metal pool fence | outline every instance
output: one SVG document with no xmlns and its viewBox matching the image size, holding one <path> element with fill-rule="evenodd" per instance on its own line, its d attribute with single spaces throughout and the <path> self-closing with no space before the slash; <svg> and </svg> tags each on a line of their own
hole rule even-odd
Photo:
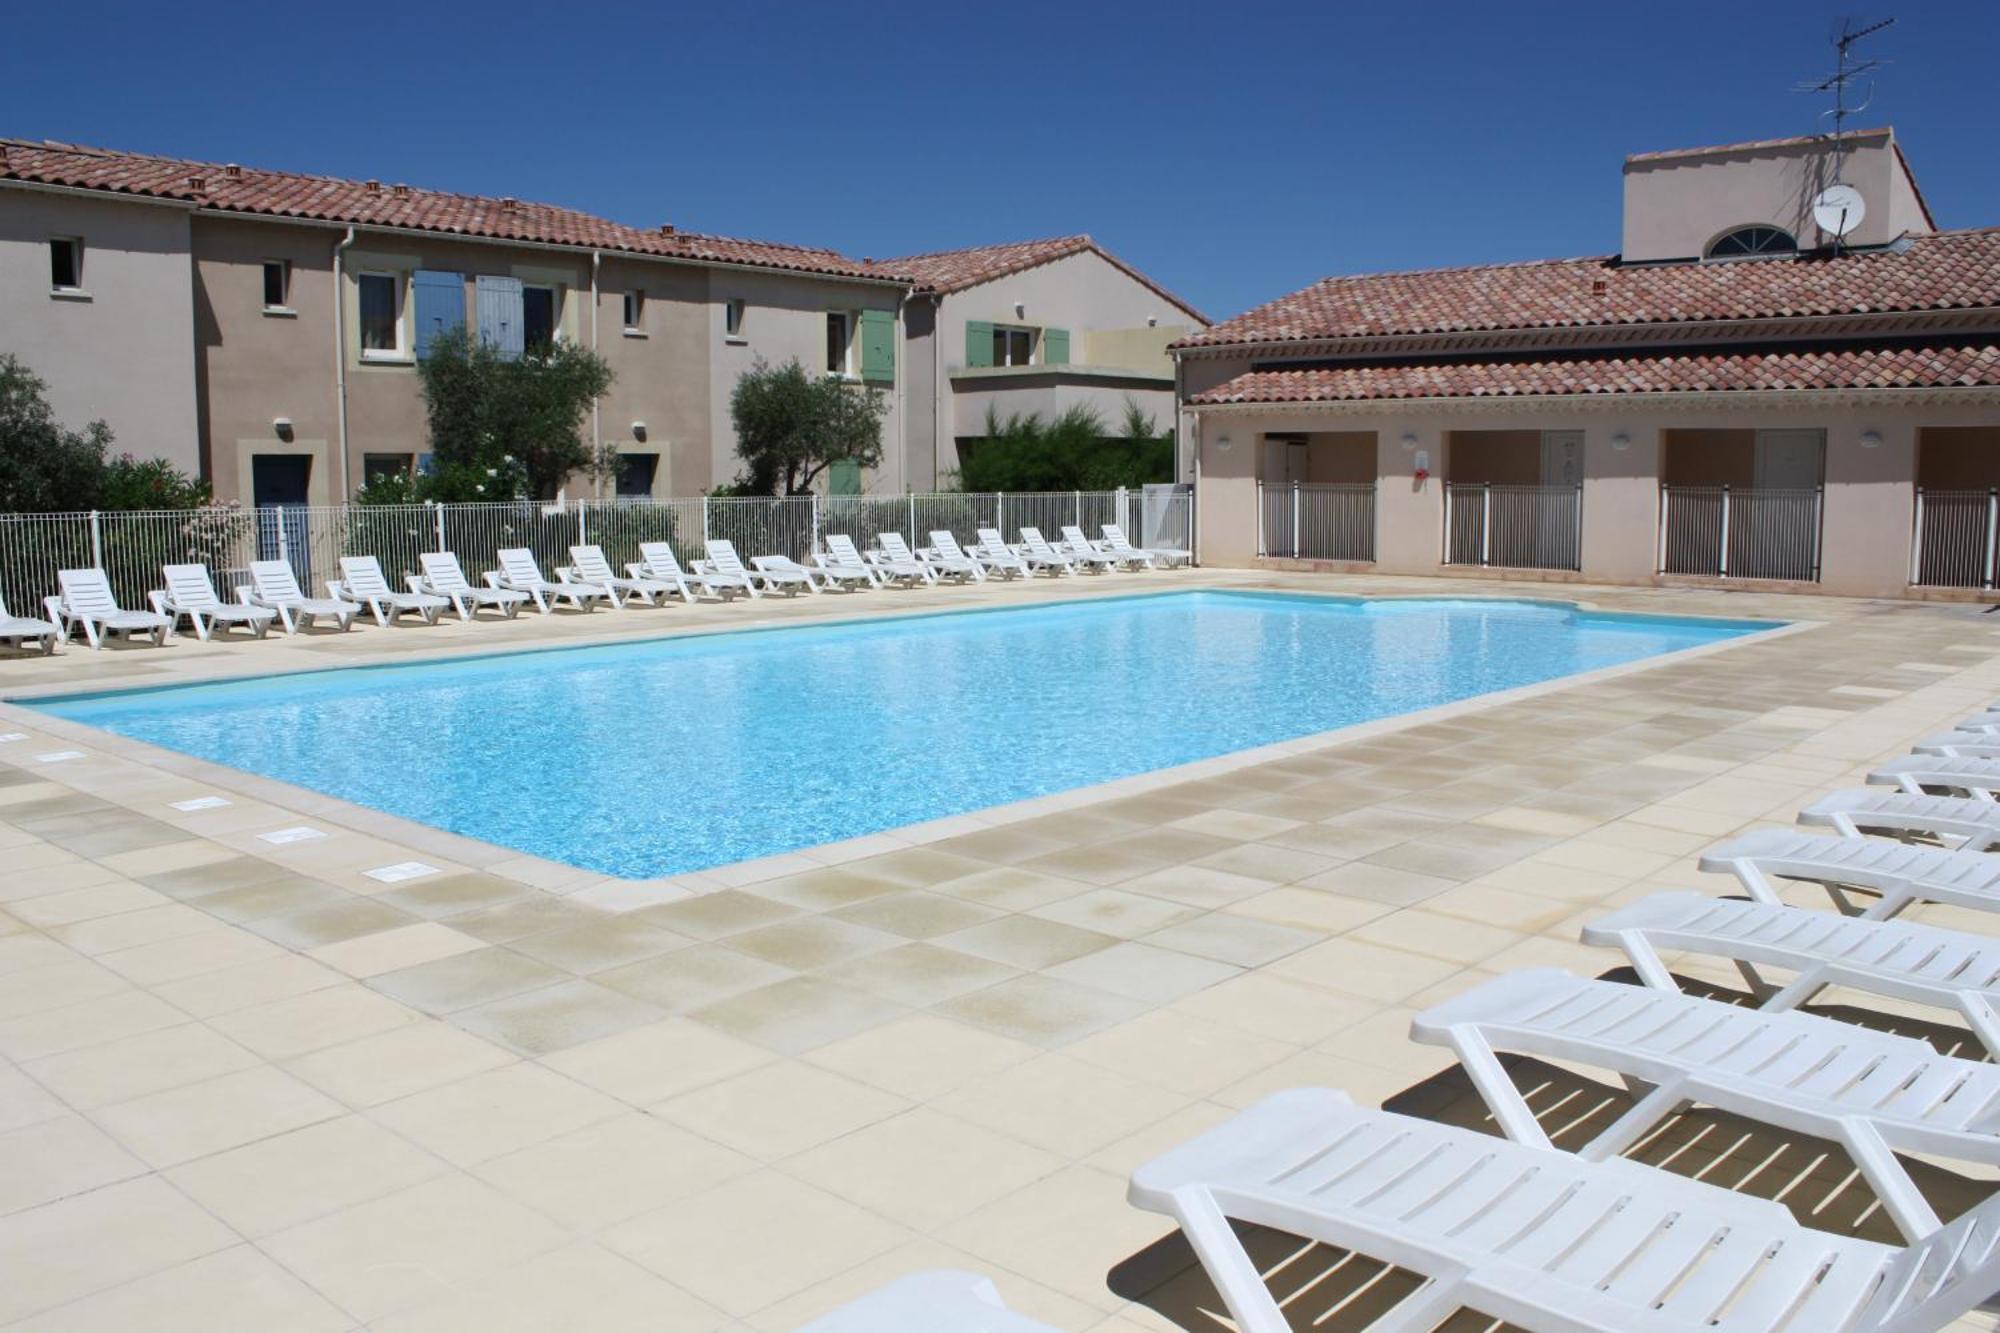
<svg viewBox="0 0 2000 1333">
<path fill-rule="evenodd" d="M 416 572 L 423 552 L 452 551 L 472 580 L 496 567 L 500 548 L 527 547 L 547 571 L 569 562 L 571 545 L 597 543 L 615 568 L 638 559 L 641 542 L 667 541 L 684 564 L 702 558 L 706 539 L 729 539 L 743 556 L 782 555 L 807 563 L 831 532 L 851 535 L 864 549 L 885 532 L 899 533 L 915 547 L 928 545 L 931 530 L 947 530 L 969 545 L 980 528 L 997 528 L 1012 539 L 1022 525 L 1039 527 L 1052 541 L 1071 523 L 1097 538 L 1104 523 L 1119 523 L 1135 545 L 1192 549 L 1193 497 L 1189 487 L 1162 486 L 1099 492 L 913 494 L 889 496 L 773 497 L 363 506 L 208 507 L 192 510 L 0 514 L 0 594 L 14 614 L 35 614 L 43 597 L 56 591 L 59 569 L 95 566 L 105 568 L 121 605 L 141 607 L 148 593 L 161 586 L 163 564 L 204 564 L 222 597 L 231 597 L 253 559 L 285 559 L 309 589 L 337 576 L 343 555 L 374 555 L 392 583 Z"/>
<path fill-rule="evenodd" d="M 1916 499 L 1910 583 L 1917 586 L 1989 589 L 1996 587 L 1996 556 L 2000 556 L 2000 490 L 1940 490 L 1919 488 Z"/>
<path fill-rule="evenodd" d="M 1448 483 L 1445 488 L 1445 562 L 1476 566 L 1574 571 L 1581 568 L 1581 520 L 1583 495 L 1581 486 L 1531 486 Z"/>
<path fill-rule="evenodd" d="M 1375 558 L 1376 522 L 1376 486 L 1372 484 L 1293 484 L 1260 484 L 1259 555 L 1272 557 L 1371 563 Z"/>
<path fill-rule="evenodd" d="M 1807 582 L 1818 579 L 1820 566 L 1822 493 L 1818 488 L 1781 489 L 1684 486 L 1661 487 L 1659 572 L 1666 574 Z"/>
</svg>

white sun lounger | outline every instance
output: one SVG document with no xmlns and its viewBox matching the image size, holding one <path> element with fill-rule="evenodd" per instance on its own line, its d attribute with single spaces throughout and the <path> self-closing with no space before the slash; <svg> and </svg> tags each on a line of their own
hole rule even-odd
<svg viewBox="0 0 2000 1333">
<path fill-rule="evenodd" d="M 581 544 L 569 547 L 574 564 L 566 571 L 558 569 L 559 581 L 570 578 L 607 588 L 616 596 L 629 599 L 636 597 L 648 606 L 658 605 L 656 600 L 677 592 L 686 600 L 692 600 L 686 588 L 684 579 L 668 580 L 632 574 L 621 576 L 616 573 L 599 545 Z"/>
<path fill-rule="evenodd" d="M 1807 1002 L 1825 987 L 1837 985 L 1948 1010 L 1969 1025 L 1996 1060 L 2000 1053 L 2000 939 L 1905 921 L 1873 921 L 1826 912 L 1679 891 L 1651 895 L 1585 925 L 1581 937 L 1586 944 L 1622 949 L 1645 984 L 1670 992 L 1679 989 L 1660 952 L 1678 951 L 1731 960 L 1757 993 L 1759 1009 L 1781 1012 Z M 1766 982 L 1756 970 L 1766 966 L 1793 974 L 1782 988 Z"/>
<path fill-rule="evenodd" d="M 706 593 L 726 599 L 736 591 L 754 592 L 747 578 L 739 579 L 726 578 L 709 572 L 683 570 L 669 541 L 647 541 L 640 543 L 641 561 L 627 565 L 628 572 L 635 577 L 642 577 L 677 583 L 687 601 L 694 601 L 689 585 L 697 585 Z"/>
<path fill-rule="evenodd" d="M 1006 543 L 997 529 L 981 528 L 977 530 L 977 542 L 971 553 L 985 565 L 989 572 L 999 572 L 1009 577 L 1018 576 L 1025 578 L 1031 576 L 1032 570 L 1028 563 Z"/>
<path fill-rule="evenodd" d="M 600 601 L 608 602 L 614 609 L 622 608 L 622 602 L 607 587 L 583 581 L 551 581 L 545 577 L 532 551 L 527 548 L 503 548 L 495 551 L 500 568 L 484 575 L 489 585 L 527 594 L 541 614 L 550 614 L 555 604 L 564 600 L 587 614 Z"/>
<path fill-rule="evenodd" d="M 1867 780 L 1871 785 L 1896 786 L 1907 792 L 1920 793 L 1930 788 L 1961 792 L 1978 799 L 1991 800 L 2000 789 L 2000 760 L 1912 755 L 1890 761 L 1870 771 Z"/>
<path fill-rule="evenodd" d="M 900 532 L 883 531 L 876 536 L 884 558 L 898 566 L 916 564 L 930 572 L 933 580 L 942 577 L 954 577 L 962 581 L 983 581 L 983 572 L 977 562 L 960 554 L 954 557 L 932 548 L 922 551 L 913 551 Z"/>
<path fill-rule="evenodd" d="M 1890 919 L 1915 902 L 1937 902 L 1987 911 L 2000 911 L 2000 855 L 1916 846 L 1892 840 L 1827 837 L 1781 829 L 1759 829 L 1704 851 L 1698 864 L 1703 871 L 1733 874 L 1754 900 L 1777 905 L 1783 901 L 1770 881 L 1772 877 L 1822 883 L 1845 910 L 1851 906 L 1843 889 L 1858 888 L 1880 895 L 1874 904 L 1858 914 L 1870 919 Z"/>
<path fill-rule="evenodd" d="M 342 632 L 349 629 L 363 607 L 340 597 L 313 598 L 305 595 L 290 564 L 283 560 L 259 560 L 249 564 L 250 586 L 238 588 L 239 601 L 275 610 L 287 634 L 296 634 L 301 627 L 308 628 L 320 617 L 332 618 Z"/>
<path fill-rule="evenodd" d="M 120 609 L 103 570 L 96 567 L 58 570 L 59 594 L 44 599 L 49 617 L 58 624 L 65 639 L 80 626 L 91 649 L 100 649 L 110 633 L 124 634 L 128 640 L 135 634 L 151 635 L 156 646 L 162 646 L 172 633 L 172 619 L 158 611 Z"/>
<path fill-rule="evenodd" d="M 442 613 L 453 605 L 447 598 L 423 592 L 397 591 L 387 580 L 375 556 L 349 556 L 338 558 L 342 577 L 336 593 L 366 606 L 379 625 L 386 626 L 397 617 L 406 613 L 418 615 L 426 625 L 435 625 Z"/>
<path fill-rule="evenodd" d="M 44 655 L 52 654 L 61 633 L 59 626 L 51 620 L 15 616 L 8 612 L 3 599 L 0 599 L 0 641 L 17 647 L 29 641 L 39 641 Z"/>
<path fill-rule="evenodd" d="M 1915 1240 L 1940 1228 L 1939 1218 L 1896 1158 L 1897 1152 L 1937 1154 L 1967 1162 L 2000 1165 L 2000 1137 L 1992 1126 L 2000 1104 L 2000 1066 L 1946 1055 L 1922 1040 L 1800 1012 L 1758 1010 L 1652 988 L 1578 977 L 1556 968 L 1521 970 L 1496 978 L 1415 1016 L 1412 1039 L 1453 1049 L 1508 1138 L 1538 1148 L 1550 1141 L 1497 1056 L 1505 1052 L 1587 1064 L 1648 1085 L 1635 1104 L 1578 1153 L 1597 1161 L 1621 1154 L 1690 1100 L 1843 1145 L 1908 1239 Z"/>
<path fill-rule="evenodd" d="M 725 578 L 742 580 L 753 596 L 760 595 L 759 584 L 763 591 L 775 591 L 781 588 L 790 596 L 801 586 L 817 591 L 810 578 L 799 576 L 804 567 L 794 564 L 791 571 L 767 571 L 759 567 L 747 567 L 728 539 L 709 539 L 703 543 L 707 558 L 697 566 Z"/>
<path fill-rule="evenodd" d="M 1595 1162 L 1429 1121 L 1355 1106 L 1343 1092 L 1298 1088 L 1273 1095 L 1135 1171 L 1127 1195 L 1135 1206 L 1174 1217 L 1233 1314 L 1240 1333 L 1291 1333 L 1292 1327 L 1230 1223 L 1265 1226 L 1401 1267 L 1428 1280 L 1369 1328 L 1404 1333 L 1429 1328 L 1466 1306 L 1538 1333 L 1778 1333 L 1934 1333 L 2000 1287 L 2000 1195 L 1996 1195 L 1923 1241 L 1903 1248 L 1806 1228 L 1785 1205 L 1622 1159 Z"/>
<path fill-rule="evenodd" d="M 268 608 L 221 600 L 216 593 L 207 568 L 200 564 L 176 564 L 161 567 L 166 587 L 148 595 L 154 610 L 175 622 L 184 616 L 191 622 L 199 640 L 208 641 L 212 629 L 234 624 L 247 625 L 259 639 L 264 638 L 276 614 Z"/>
<path fill-rule="evenodd" d="M 982 582 L 989 572 L 1010 575 L 1016 571 L 1025 572 L 1025 567 L 1008 553 L 1012 563 L 998 563 L 988 557 L 977 543 L 969 550 L 959 543 L 955 534 L 948 530 L 931 530 L 928 534 L 930 556 L 942 568 L 948 567 L 956 568 L 961 561 L 970 563 L 976 572 L 975 579 Z"/>
<path fill-rule="evenodd" d="M 1077 572 L 1076 562 L 1065 552 L 1059 550 L 1046 541 L 1037 527 L 1021 527 L 1020 531 L 1022 542 L 1015 552 L 1032 568 L 1042 568 L 1060 571 L 1064 574 L 1074 576 Z"/>
<path fill-rule="evenodd" d="M 934 582 L 934 574 L 914 560 L 898 564 L 884 559 L 866 559 L 856 546 L 851 536 L 844 534 L 827 534 L 824 539 L 827 550 L 827 562 L 849 570 L 859 566 L 869 569 L 877 587 L 884 582 L 927 583 Z"/>
<path fill-rule="evenodd" d="M 1910 747 L 1913 754 L 1970 758 L 2000 759 L 2000 734 L 1984 731 L 1957 730 L 1924 737 Z"/>
<path fill-rule="evenodd" d="M 1101 525 L 1105 549 L 1120 554 L 1130 552 L 1146 558 L 1150 562 L 1157 562 L 1166 565 L 1191 563 L 1191 553 L 1185 549 L 1152 547 L 1141 548 L 1133 546 L 1122 531 L 1121 525 L 1108 523 Z"/>
<path fill-rule="evenodd" d="M 773 586 L 773 582 L 794 588 L 801 582 L 814 594 L 822 592 L 820 575 L 817 570 L 781 555 L 763 555 L 752 557 L 750 564 L 755 575 L 765 580 L 767 587 Z"/>
<path fill-rule="evenodd" d="M 885 532 L 876 536 L 877 548 L 866 553 L 865 557 L 875 570 L 880 579 L 914 584 L 920 582 L 928 585 L 936 583 L 937 573 L 912 552 L 899 533 Z"/>
<path fill-rule="evenodd" d="M 502 612 L 509 619 L 514 619 L 530 599 L 527 594 L 510 589 L 473 584 L 466 577 L 454 552 L 420 552 L 419 559 L 421 573 L 410 577 L 411 591 L 445 598 L 453 606 L 462 622 L 471 622 L 480 607 L 491 607 Z"/>
<path fill-rule="evenodd" d="M 1870 832 L 1891 835 L 1926 834 L 1959 851 L 1990 851 L 2000 839 L 2000 804 L 1975 798 L 1853 788 L 1834 792 L 1803 809 L 1797 818 L 1800 824 L 1832 828 L 1845 837 L 1861 837 Z"/>
<path fill-rule="evenodd" d="M 1064 525 L 1060 528 L 1061 540 L 1058 547 L 1081 565 L 1093 565 L 1106 570 L 1112 570 L 1133 562 L 1131 557 L 1110 552 L 1101 548 L 1084 534 L 1081 528 L 1075 525 Z"/>
<path fill-rule="evenodd" d="M 796 1333 L 1057 1333 L 1052 1327 L 1007 1311 L 992 1281 L 978 1274 L 950 1269 L 913 1273 L 800 1327 Z"/>
<path fill-rule="evenodd" d="M 812 559 L 814 567 L 827 585 L 861 584 L 872 588 L 880 586 L 880 581 L 874 569 L 860 554 L 854 546 L 851 538 L 840 534 L 829 534 L 823 540 L 828 549 L 814 552 Z"/>
</svg>

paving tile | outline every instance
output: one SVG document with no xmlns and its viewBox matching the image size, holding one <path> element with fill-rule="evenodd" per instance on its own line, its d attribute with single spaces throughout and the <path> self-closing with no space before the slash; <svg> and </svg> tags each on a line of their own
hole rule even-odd
<svg viewBox="0 0 2000 1333">
<path fill-rule="evenodd" d="M 443 1160 L 362 1116 L 344 1115 L 247 1144 L 169 1169 L 165 1175 L 175 1186 L 245 1237 L 261 1237 L 418 1184 L 451 1170 Z"/>
<path fill-rule="evenodd" d="M 1090 1166 L 1073 1165 L 941 1229 L 940 1238 L 1008 1271 L 1031 1272 L 1060 1292 L 1108 1309 L 1122 1303 L 1106 1289 L 1102 1255 L 1133 1255 L 1157 1239 L 1163 1230 L 1161 1219 L 1132 1208 L 1124 1199 L 1125 1181 Z"/>
<path fill-rule="evenodd" d="M 922 1007 L 1003 981 L 1018 974 L 1017 969 L 979 957 L 927 943 L 918 942 L 856 957 L 819 970 L 822 977 L 911 1007 Z"/>
<path fill-rule="evenodd" d="M 1054 965 L 1110 946 L 1118 940 L 1116 936 L 1034 916 L 1017 915 L 1004 917 L 937 938 L 933 943 L 941 947 L 981 957 L 1016 968 L 1033 969 Z"/>
<path fill-rule="evenodd" d="M 459 1026 L 525 1055 L 544 1055 L 665 1018 L 664 1010 L 625 993 L 583 980 L 576 980 L 530 990 L 455 1013 L 451 1020 Z"/>
<path fill-rule="evenodd" d="M 876 897 L 860 904 L 842 909 L 834 914 L 840 920 L 874 929 L 891 932 L 909 939 L 924 940 L 974 925 L 1002 914 L 1000 909 L 941 893 L 918 891 L 903 891 Z"/>
<path fill-rule="evenodd" d="M 257 1065 L 257 1057 L 245 1048 L 202 1024 L 182 1023 L 169 1028 L 152 1029 L 30 1062 L 26 1068 L 39 1082 L 73 1105 L 87 1110 Z"/>
<path fill-rule="evenodd" d="M 1140 1002 L 1091 987 L 1067 982 L 1046 974 L 1028 974 L 931 1006 L 940 1015 L 977 1025 L 998 1034 L 1051 1047 L 1065 1044 L 1124 1020 L 1144 1010 Z"/>
<path fill-rule="evenodd" d="M 1238 974 L 1237 966 L 1140 942 L 1123 941 L 1103 950 L 1044 970 L 1040 975 L 1060 981 L 1070 982 L 1150 1004 L 1163 1004 Z"/>
<path fill-rule="evenodd" d="M 559 1074 L 530 1063 L 520 1063 L 484 1072 L 376 1107 L 370 1118 L 460 1167 L 477 1163 L 617 1115 L 626 1109 L 622 1103 Z"/>
<path fill-rule="evenodd" d="M 1063 1168 L 1063 1159 L 972 1123 L 921 1106 L 802 1153 L 784 1163 L 784 1170 L 840 1198 L 930 1231 Z"/>
<path fill-rule="evenodd" d="M 219 1032 L 269 1060 L 285 1060 L 325 1047 L 418 1021 L 420 1016 L 407 1007 L 354 984 L 321 989 L 213 1018 L 209 1023 Z"/>
<path fill-rule="evenodd" d="M 777 1161 L 897 1114 L 908 1105 L 902 1098 L 808 1064 L 784 1062 L 762 1066 L 670 1099 L 652 1108 L 658 1117 L 762 1161 Z"/>
<path fill-rule="evenodd" d="M 1324 933 L 1225 913 L 1207 913 L 1160 929 L 1142 938 L 1143 944 L 1232 965 L 1237 968 L 1256 967 L 1321 941 Z"/>
<path fill-rule="evenodd" d="M 150 1333 L 207 1333 L 224 1328 L 284 1329 L 291 1333 L 339 1333 L 352 1325 L 348 1317 L 254 1247 L 236 1245 L 92 1295 L 13 1326 L 20 1333 L 118 1333 L 143 1327 Z"/>
<path fill-rule="evenodd" d="M 543 1064 L 579 1082 L 634 1105 L 651 1104 L 771 1062 L 775 1057 L 766 1049 L 686 1019 L 668 1018 L 580 1044 L 541 1057 Z"/>
<path fill-rule="evenodd" d="M 570 1326 L 585 1317 L 593 1333 L 651 1333 L 666 1329 L 696 1333 L 724 1327 L 726 1316 L 633 1263 L 596 1245 L 577 1244 L 475 1275 L 450 1295 L 392 1314 L 370 1325 L 374 1333 L 456 1333 L 473 1328 L 485 1333 L 536 1333 Z"/>
<path fill-rule="evenodd" d="M 602 971 L 593 975 L 592 982 L 646 1001 L 670 1013 L 680 1013 L 709 1005 L 734 995 L 787 979 L 795 975 L 791 969 L 739 952 L 723 944 L 700 944 L 668 955 Z"/>
<path fill-rule="evenodd" d="M 818 1048 L 804 1056 L 808 1062 L 915 1101 L 929 1100 L 973 1079 L 1041 1055 L 1041 1048 L 930 1014 L 916 1014 Z"/>
<path fill-rule="evenodd" d="M 146 1173 L 147 1167 L 81 1116 L 64 1115 L 0 1133 L 0 1214 L 13 1213 Z"/>
<path fill-rule="evenodd" d="M 93 1110 L 93 1118 L 139 1157 L 155 1167 L 170 1166 L 338 1115 L 339 1105 L 307 1085 L 275 1068 L 257 1066 Z"/>
<path fill-rule="evenodd" d="M 35 1013 L 0 1023 L 0 1055 L 19 1063 L 185 1023 L 187 1014 L 148 993 L 135 990 L 125 990 L 75 1005 Z"/>
<path fill-rule="evenodd" d="M 757 1170 L 756 1160 L 654 1116 L 631 1111 L 484 1162 L 473 1168 L 479 1178 L 577 1232 L 592 1232 Z"/>
<path fill-rule="evenodd" d="M 934 1102 L 936 1108 L 1070 1158 L 1085 1156 L 1162 1118 L 1184 1104 L 1185 1097 L 1060 1054 L 1048 1054 L 972 1080 Z"/>
<path fill-rule="evenodd" d="M 288 1063 L 287 1069 L 297 1077 L 351 1107 L 364 1109 L 513 1062 L 517 1057 L 493 1043 L 442 1022 L 419 1021 L 315 1051 Z"/>
<path fill-rule="evenodd" d="M 0 1321 L 19 1319 L 235 1245 L 237 1236 L 159 1178 L 148 1176 L 112 1185 L 0 1218 L 0 1256 L 5 1256 L 7 1280 L 0 1284 Z"/>
<path fill-rule="evenodd" d="M 730 948 L 795 971 L 804 972 L 901 945 L 906 940 L 904 936 L 830 917 L 806 916 L 739 933 L 730 938 Z"/>
<path fill-rule="evenodd" d="M 692 937 L 678 933 L 639 914 L 631 913 L 598 919 L 516 939 L 508 946 L 512 951 L 576 975 L 587 975 L 614 967 L 670 953 L 694 943 Z"/>
<path fill-rule="evenodd" d="M 689 1017 L 782 1054 L 796 1055 L 906 1014 L 904 1007 L 855 987 L 813 977 L 796 977 L 744 992 L 691 1011 Z"/>
<path fill-rule="evenodd" d="M 430 1014 L 447 1014 L 570 980 L 571 972 L 508 947 L 484 947 L 372 976 L 367 981 L 368 988 Z"/>
<path fill-rule="evenodd" d="M 485 947 L 482 942 L 437 923 L 424 922 L 406 925 L 321 946 L 306 951 L 309 957 L 361 979 Z"/>
</svg>

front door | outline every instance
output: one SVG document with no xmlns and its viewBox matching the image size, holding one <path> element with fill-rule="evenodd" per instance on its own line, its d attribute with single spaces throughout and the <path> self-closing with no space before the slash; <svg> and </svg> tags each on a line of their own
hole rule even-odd
<svg viewBox="0 0 2000 1333">
<path fill-rule="evenodd" d="M 1543 432 L 1541 443 L 1540 483 L 1544 486 L 1576 487 L 1582 484 L 1583 432 L 1574 430 L 1552 430 Z"/>
<path fill-rule="evenodd" d="M 1755 436 L 1753 481 L 1756 488 L 1762 490 L 1812 490 L 1818 487 L 1821 479 L 1824 432 L 1813 429 L 1771 429 L 1757 431 Z"/>
<path fill-rule="evenodd" d="M 258 555 L 260 559 L 287 559 L 303 588 L 309 588 L 311 579 L 308 508 L 311 457 L 307 455 L 255 455 L 252 459 L 253 502 L 258 514 Z"/>
</svg>

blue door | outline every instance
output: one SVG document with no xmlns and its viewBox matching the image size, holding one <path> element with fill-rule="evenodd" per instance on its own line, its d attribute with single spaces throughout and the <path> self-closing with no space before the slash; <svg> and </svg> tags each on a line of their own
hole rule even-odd
<svg viewBox="0 0 2000 1333">
<path fill-rule="evenodd" d="M 252 459 L 252 489 L 258 524 L 258 558 L 263 559 L 285 558 L 290 563 L 302 589 L 311 592 L 311 573 L 308 504 L 311 458 L 305 455 L 255 455 Z"/>
</svg>

